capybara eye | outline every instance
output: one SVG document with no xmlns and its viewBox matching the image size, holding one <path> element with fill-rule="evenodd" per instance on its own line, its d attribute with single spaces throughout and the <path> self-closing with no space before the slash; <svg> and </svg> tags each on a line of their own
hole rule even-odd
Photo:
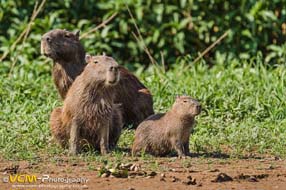
<svg viewBox="0 0 286 190">
<path fill-rule="evenodd" d="M 186 103 L 189 101 L 185 100 L 182 102 Z"/>
</svg>

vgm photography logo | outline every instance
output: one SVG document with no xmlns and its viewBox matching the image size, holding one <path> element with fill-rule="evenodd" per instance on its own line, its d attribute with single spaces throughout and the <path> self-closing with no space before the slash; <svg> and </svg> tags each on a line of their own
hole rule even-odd
<svg viewBox="0 0 286 190">
<path fill-rule="evenodd" d="M 84 184 L 82 183 L 87 183 L 89 179 L 82 177 L 50 177 L 50 176 L 45 174 L 40 177 L 35 176 L 37 175 L 32 175 L 24 174 L 20 175 L 16 174 L 17 175 L 11 175 L 3 177 L 3 179 L 2 179 L 4 183 L 34 183 L 38 182 L 45 183 L 63 183 L 67 184 L 78 183 Z"/>
</svg>

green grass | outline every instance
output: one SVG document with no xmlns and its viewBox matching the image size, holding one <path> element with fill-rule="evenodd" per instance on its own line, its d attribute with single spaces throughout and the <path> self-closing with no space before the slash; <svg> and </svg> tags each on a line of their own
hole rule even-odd
<svg viewBox="0 0 286 190">
<path fill-rule="evenodd" d="M 285 99 L 286 69 L 283 65 L 272 68 L 267 68 L 255 58 L 239 64 L 235 62 L 219 63 L 210 68 L 205 64 L 190 65 L 185 61 L 179 61 L 164 74 L 159 74 L 153 66 L 143 72 L 140 68 L 136 73 L 151 90 L 154 97 L 154 107 L 157 112 L 163 112 L 169 109 L 173 102 L 176 94 L 188 94 L 198 99 L 202 103 L 204 110 L 197 120 L 198 123 L 192 136 L 190 142 L 192 152 L 219 152 L 237 156 L 247 155 L 251 153 L 266 154 L 281 156 L 286 156 L 286 103 Z M 4 62 L 0 66 L 0 73 L 1 77 L 0 84 L 0 154 L 2 158 L 11 160 L 26 159 L 33 159 L 46 156 L 66 155 L 66 151 L 61 149 L 51 141 L 48 122 L 50 113 L 53 108 L 62 104 L 51 79 L 51 63 L 43 63 L 44 57 L 33 62 L 15 66 L 12 76 L 8 76 L 10 62 Z M 132 144 L 134 131 L 126 129 L 121 137 L 118 147 L 129 148 Z M 116 159 L 121 159 L 125 155 L 117 149 L 114 153 Z"/>
</svg>

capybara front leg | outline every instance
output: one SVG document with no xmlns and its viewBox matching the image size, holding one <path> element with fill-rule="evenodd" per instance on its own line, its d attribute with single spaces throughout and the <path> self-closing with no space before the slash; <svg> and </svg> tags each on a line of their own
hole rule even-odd
<svg viewBox="0 0 286 190">
<path fill-rule="evenodd" d="M 104 128 L 101 131 L 100 146 L 100 150 L 102 155 L 107 155 L 105 154 L 109 153 L 109 126 Z"/>
<path fill-rule="evenodd" d="M 69 154 L 74 155 L 76 155 L 79 151 L 79 127 L 78 123 L 74 120 L 73 119 L 70 132 L 69 147 Z"/>
<path fill-rule="evenodd" d="M 183 143 L 182 142 L 178 140 L 174 140 L 173 142 L 173 146 L 178 155 L 179 158 L 182 158 L 186 156 L 185 154 L 184 147 Z"/>
<path fill-rule="evenodd" d="M 190 142 L 186 142 L 185 144 L 184 142 L 184 153 L 186 156 L 190 156 L 189 143 Z"/>
</svg>

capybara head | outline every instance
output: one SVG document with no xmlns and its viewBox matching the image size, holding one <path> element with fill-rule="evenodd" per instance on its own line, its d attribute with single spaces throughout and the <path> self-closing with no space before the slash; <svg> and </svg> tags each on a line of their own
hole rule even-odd
<svg viewBox="0 0 286 190">
<path fill-rule="evenodd" d="M 87 62 L 90 64 L 87 66 L 90 66 L 94 67 L 96 74 L 96 80 L 98 81 L 100 80 L 106 84 L 104 85 L 113 85 L 117 84 L 120 78 L 120 75 L 118 63 L 112 58 L 104 55 L 102 56 L 92 56 L 92 61 Z"/>
<path fill-rule="evenodd" d="M 180 115 L 180 116 L 184 116 L 184 115 L 193 117 L 199 114 L 200 114 L 201 110 L 201 106 L 199 102 L 196 100 L 188 96 L 178 96 L 172 108 L 172 109 L 176 111 L 176 113 Z"/>
<path fill-rule="evenodd" d="M 78 59 L 80 60 L 84 60 L 85 54 L 84 48 L 83 47 L 80 43 L 79 38 L 79 31 L 74 33 L 64 30 L 59 29 L 55 29 L 46 33 L 42 36 L 41 43 L 41 53 L 46 56 L 49 57 L 55 61 L 61 61 L 66 62 L 73 61 Z"/>
</svg>

